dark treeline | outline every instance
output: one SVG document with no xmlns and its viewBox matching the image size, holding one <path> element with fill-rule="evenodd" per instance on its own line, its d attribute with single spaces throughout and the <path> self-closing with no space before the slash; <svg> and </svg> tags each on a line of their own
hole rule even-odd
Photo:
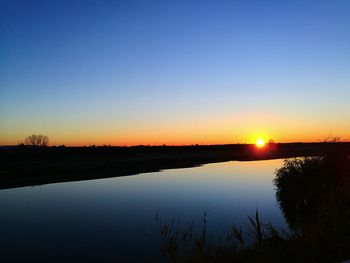
<svg viewBox="0 0 350 263">
<path fill-rule="evenodd" d="M 58 182 L 82 180 L 111 177 L 158 171 L 165 169 L 190 167 L 215 162 L 232 161 L 230 160 L 246 161 L 319 155 L 330 148 L 350 150 L 350 143 L 289 143 L 283 144 L 271 143 L 259 149 L 254 144 L 215 145 L 203 146 L 199 145 L 187 146 L 141 146 L 123 147 L 101 146 L 79 147 L 69 147 L 59 146 L 47 147 L 17 146 L 0 148 L 0 188 L 9 188 Z"/>
</svg>

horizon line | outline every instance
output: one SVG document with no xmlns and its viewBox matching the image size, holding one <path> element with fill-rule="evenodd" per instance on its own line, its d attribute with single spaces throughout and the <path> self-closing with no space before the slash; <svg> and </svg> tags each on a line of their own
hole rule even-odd
<svg viewBox="0 0 350 263">
<path fill-rule="evenodd" d="M 59 144 L 44 146 L 47 147 L 68 147 L 75 148 L 84 147 L 88 148 L 101 147 L 182 147 L 205 146 L 218 146 L 241 145 L 255 145 L 255 143 L 226 143 L 222 144 L 140 144 L 126 145 L 128 144 L 120 145 L 97 144 L 81 145 L 71 145 Z M 303 141 L 281 142 L 267 142 L 266 144 L 304 144 L 327 143 L 350 143 L 350 140 L 328 141 L 325 140 L 321 141 Z M 4 148 L 5 147 L 13 147 L 26 146 L 30 147 L 32 145 L 17 144 L 14 144 L 10 145 L 0 145 L 0 147 Z"/>
</svg>

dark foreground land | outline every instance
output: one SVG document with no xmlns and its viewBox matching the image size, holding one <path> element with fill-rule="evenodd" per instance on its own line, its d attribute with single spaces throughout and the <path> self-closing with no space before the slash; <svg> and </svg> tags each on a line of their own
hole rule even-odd
<svg viewBox="0 0 350 263">
<path fill-rule="evenodd" d="M 147 172 L 153 172 L 165 169 L 191 167 L 209 163 L 235 160 L 240 161 L 246 161 L 309 156 L 319 155 L 331 148 L 340 148 L 350 154 L 350 143 L 299 143 L 277 144 L 268 144 L 263 148 L 259 149 L 254 145 L 246 144 L 199 146 L 145 146 L 123 147 L 42 147 L 38 148 L 22 146 L 14 147 L 0 147 L 0 189 L 60 182 L 94 179 L 129 175 Z"/>
</svg>

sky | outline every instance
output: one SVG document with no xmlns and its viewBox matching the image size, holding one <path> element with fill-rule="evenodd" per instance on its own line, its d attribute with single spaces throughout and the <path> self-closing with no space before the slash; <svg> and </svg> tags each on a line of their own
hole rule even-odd
<svg viewBox="0 0 350 263">
<path fill-rule="evenodd" d="M 331 136 L 339 136 L 343 140 L 350 140 L 350 0 L 311 1 L 206 1 L 134 0 L 122 1 L 34 1 L 0 0 L 0 145 L 18 144 L 30 134 L 43 134 L 49 136 L 51 145 L 162 145 L 250 143 L 261 137 L 266 140 L 272 139 L 278 142 L 322 141 Z"/>
</svg>

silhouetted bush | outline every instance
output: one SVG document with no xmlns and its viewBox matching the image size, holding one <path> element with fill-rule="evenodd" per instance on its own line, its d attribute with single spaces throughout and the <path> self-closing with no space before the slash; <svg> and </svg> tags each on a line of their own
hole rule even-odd
<svg viewBox="0 0 350 263">
<path fill-rule="evenodd" d="M 322 156 L 302 158 L 298 158 L 285 161 L 283 166 L 276 171 L 276 177 L 274 181 L 276 188 L 276 197 L 280 207 L 291 229 L 294 233 L 294 237 L 300 236 L 300 238 L 310 250 L 318 262 L 334 262 L 343 260 L 350 257 L 350 161 L 347 152 L 340 148 L 330 147 L 328 151 Z"/>
</svg>

